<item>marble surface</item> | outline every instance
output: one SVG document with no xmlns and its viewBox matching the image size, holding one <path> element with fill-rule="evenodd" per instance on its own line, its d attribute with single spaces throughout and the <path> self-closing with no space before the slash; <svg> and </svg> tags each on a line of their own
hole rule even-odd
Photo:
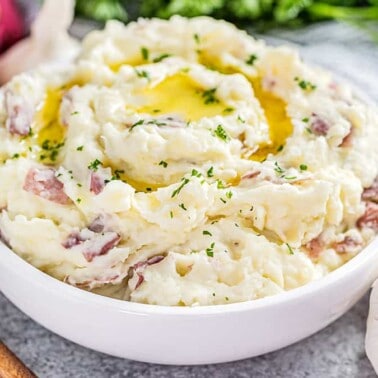
<svg viewBox="0 0 378 378">
<path fill-rule="evenodd" d="M 321 378 L 356 377 L 361 378 L 374 377 L 375 374 L 364 352 L 364 340 L 365 326 L 368 309 L 368 299 L 367 295 L 344 316 L 322 331 L 296 344 L 276 352 L 255 358 L 226 364 L 185 367 L 154 365 L 115 358 L 80 347 L 53 334 L 26 317 L 0 294 L 0 338 L 40 377 L 62 378 L 67 377 L 115 378 L 120 377 L 175 377 L 180 378 L 213 377 L 219 378 L 228 377 L 238 378 L 257 377 L 288 377 L 297 378 L 306 377 Z M 279 30 L 264 36 L 273 43 L 277 43 L 277 38 L 297 44 L 306 59 L 338 72 L 340 76 L 353 82 L 366 94 L 378 102 L 378 73 L 376 69 L 378 62 L 378 46 L 372 44 L 364 34 L 346 25 L 330 23 L 308 27 L 298 32 Z M 75 30 L 78 35 L 83 32 L 83 27 L 79 25 Z"/>
</svg>

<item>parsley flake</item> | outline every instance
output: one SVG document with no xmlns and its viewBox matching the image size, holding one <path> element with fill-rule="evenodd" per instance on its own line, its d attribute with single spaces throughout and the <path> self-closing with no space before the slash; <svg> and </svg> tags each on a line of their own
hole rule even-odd
<svg viewBox="0 0 378 378">
<path fill-rule="evenodd" d="M 143 118 L 142 120 L 141 118 L 140 120 L 131 125 L 130 131 L 134 128 L 143 124 L 144 122 Z"/>
<path fill-rule="evenodd" d="M 149 58 L 149 50 L 145 47 L 141 47 L 141 54 L 143 59 L 147 61 Z"/>
<path fill-rule="evenodd" d="M 225 184 L 221 180 L 217 179 L 217 189 L 222 189 L 226 188 Z"/>
<path fill-rule="evenodd" d="M 285 243 L 289 251 L 290 256 L 291 255 L 294 255 L 294 252 L 291 246 L 287 243 Z"/>
<path fill-rule="evenodd" d="M 204 99 L 204 103 L 206 104 L 219 103 L 219 101 L 217 97 L 215 95 L 217 89 L 216 87 L 203 91 L 202 94 L 202 98 Z"/>
<path fill-rule="evenodd" d="M 95 160 L 91 162 L 88 166 L 88 169 L 95 171 L 97 171 L 97 170 L 100 165 L 102 166 L 103 164 L 100 160 L 96 159 Z"/>
<path fill-rule="evenodd" d="M 79 146 L 75 149 L 78 151 L 83 151 L 84 147 L 83 145 Z"/>
<path fill-rule="evenodd" d="M 222 125 L 219 124 L 215 130 L 214 129 L 214 133 L 217 137 L 225 142 L 227 142 L 231 139 L 230 138 L 227 133 L 222 126 Z"/>
<path fill-rule="evenodd" d="M 256 54 L 251 54 L 245 62 L 248 65 L 254 65 L 254 64 L 257 59 L 258 58 Z"/>
<path fill-rule="evenodd" d="M 190 179 L 184 178 L 181 180 L 183 181 L 178 188 L 173 191 L 171 197 L 172 198 L 179 194 L 183 187 L 187 184 L 188 184 L 189 180 Z"/>
<path fill-rule="evenodd" d="M 316 89 L 317 87 L 317 86 L 310 82 L 299 78 L 300 77 L 295 77 L 294 79 L 298 84 L 298 86 L 302 89 L 306 91 L 312 91 Z"/>
<path fill-rule="evenodd" d="M 202 175 L 200 172 L 195 169 L 192 169 L 191 176 L 197 177 L 201 177 Z"/>
<path fill-rule="evenodd" d="M 164 161 L 160 161 L 159 164 L 159 166 L 164 166 L 162 167 L 167 168 L 168 164 L 168 163 Z"/>
<path fill-rule="evenodd" d="M 229 199 L 231 199 L 233 195 L 233 192 L 232 191 L 228 191 L 227 193 L 226 191 L 226 197 Z"/>
<path fill-rule="evenodd" d="M 204 235 L 212 236 L 212 234 L 207 230 L 205 230 L 201 233 Z"/>
<path fill-rule="evenodd" d="M 162 54 L 154 58 L 153 61 L 154 63 L 158 63 L 171 56 L 171 54 L 165 53 Z"/>
<path fill-rule="evenodd" d="M 207 177 L 213 177 L 214 173 L 213 175 L 213 166 L 211 166 L 207 171 Z"/>
<path fill-rule="evenodd" d="M 304 164 L 301 164 L 300 166 L 300 170 L 305 171 L 308 169 L 308 166 Z"/>
<path fill-rule="evenodd" d="M 148 72 L 144 70 L 139 70 L 135 69 L 135 72 L 138 77 L 148 79 L 146 80 L 150 80 L 150 77 Z"/>
<path fill-rule="evenodd" d="M 213 243 L 215 242 L 211 243 L 210 247 L 205 250 L 207 251 L 205 251 L 207 255 L 207 256 L 212 257 L 214 256 L 214 249 L 215 243 Z"/>
<path fill-rule="evenodd" d="M 178 205 L 180 206 L 179 207 L 186 211 L 187 211 L 187 209 L 183 203 L 182 203 Z"/>
<path fill-rule="evenodd" d="M 277 174 L 281 174 L 285 172 L 284 171 L 279 165 L 277 161 L 274 163 L 275 167 L 274 169 Z"/>
</svg>

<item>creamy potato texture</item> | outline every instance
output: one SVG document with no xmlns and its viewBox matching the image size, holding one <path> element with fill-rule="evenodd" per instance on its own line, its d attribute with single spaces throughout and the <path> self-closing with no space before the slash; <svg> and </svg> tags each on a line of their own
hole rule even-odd
<svg viewBox="0 0 378 378">
<path fill-rule="evenodd" d="M 85 289 L 135 302 L 165 305 L 210 305 L 246 301 L 272 295 L 304 285 L 329 273 L 357 254 L 376 234 L 378 227 L 377 209 L 378 117 L 376 109 L 356 98 L 349 88 L 337 83 L 328 73 L 305 65 L 294 50 L 286 47 L 270 47 L 225 22 L 206 18 L 187 19 L 175 17 L 168 21 L 143 19 L 127 26 L 110 21 L 104 30 L 92 32 L 84 39 L 79 57 L 68 67 L 45 67 L 15 77 L 0 90 L 0 229 L 2 240 L 27 261 L 56 278 Z"/>
</svg>

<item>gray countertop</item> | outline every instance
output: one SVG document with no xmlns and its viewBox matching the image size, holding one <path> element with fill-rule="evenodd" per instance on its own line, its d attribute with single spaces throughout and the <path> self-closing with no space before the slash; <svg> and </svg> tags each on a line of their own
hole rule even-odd
<svg viewBox="0 0 378 378">
<path fill-rule="evenodd" d="M 226 364 L 186 367 L 154 365 L 115 358 L 83 348 L 49 332 L 25 316 L 0 294 L 0 338 L 40 377 L 88 377 L 92 378 L 123 377 L 237 377 L 312 377 L 316 378 L 331 377 L 354 377 L 363 378 L 376 376 L 364 352 L 364 342 L 365 326 L 368 309 L 368 296 L 366 296 L 344 316 L 322 331 L 300 342 L 279 351 L 255 358 Z M 363 33 L 348 26 L 330 23 L 312 26 L 298 32 L 286 31 L 276 31 L 265 37 L 269 40 L 272 37 L 290 41 L 297 44 L 306 59 L 336 71 L 343 77 L 355 83 L 362 91 L 373 99 L 378 101 L 378 46 L 371 43 Z"/>
</svg>

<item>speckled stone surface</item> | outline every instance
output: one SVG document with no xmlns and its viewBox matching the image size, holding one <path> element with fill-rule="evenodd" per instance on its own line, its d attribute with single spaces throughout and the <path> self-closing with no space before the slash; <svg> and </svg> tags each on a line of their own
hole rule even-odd
<svg viewBox="0 0 378 378">
<path fill-rule="evenodd" d="M 69 377 L 111 378 L 126 377 L 174 377 L 181 378 L 212 377 L 221 378 L 230 377 L 234 378 L 261 377 L 273 378 L 280 377 L 300 378 L 304 377 L 321 378 L 325 377 L 336 378 L 342 377 L 365 378 L 376 376 L 364 352 L 364 342 L 365 326 L 368 309 L 368 299 L 367 295 L 344 316 L 322 331 L 296 344 L 276 352 L 255 358 L 221 365 L 189 366 L 171 366 L 153 365 L 115 358 L 80 347 L 49 332 L 25 316 L 0 294 L 0 338 L 40 377 L 64 378 Z M 297 32 L 279 31 L 272 32 L 267 38 L 273 37 L 291 41 L 298 44 L 305 59 L 322 65 L 338 72 L 340 76 L 353 82 L 374 100 L 378 102 L 378 47 L 374 45 L 361 33 L 345 25 L 328 23 L 321 25 L 313 26 Z"/>
</svg>

